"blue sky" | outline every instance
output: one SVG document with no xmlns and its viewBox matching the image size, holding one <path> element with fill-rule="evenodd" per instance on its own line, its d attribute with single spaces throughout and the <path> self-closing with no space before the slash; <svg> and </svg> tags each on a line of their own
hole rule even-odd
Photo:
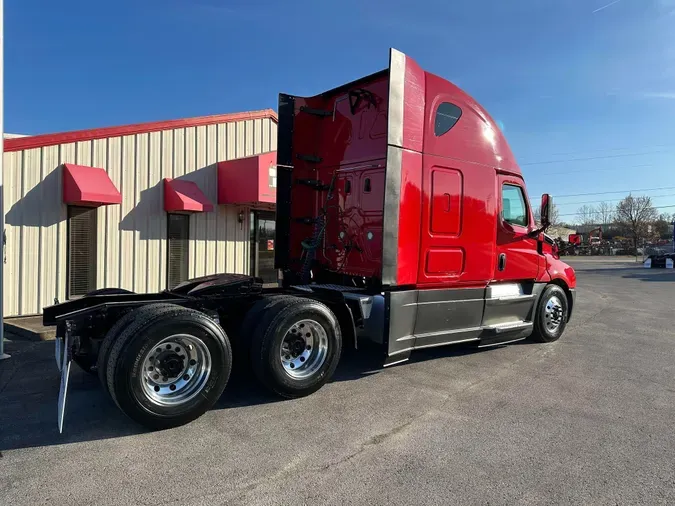
<svg viewBox="0 0 675 506">
<path fill-rule="evenodd" d="M 253 0 L 139 0 L 96 1 L 5 0 L 5 131 L 32 134 L 276 107 L 278 92 L 311 95 L 387 66 L 388 47 L 398 48 L 417 60 L 423 68 L 452 80 L 476 97 L 500 123 L 523 169 L 531 198 L 548 191 L 553 194 L 562 214 L 574 214 L 580 204 L 604 199 L 614 204 L 623 194 L 563 197 L 571 194 L 671 187 L 642 193 L 652 195 L 656 206 L 674 205 L 663 212 L 675 212 L 675 0 L 427 0 L 360 3 L 354 0 L 336 2 Z"/>
</svg>

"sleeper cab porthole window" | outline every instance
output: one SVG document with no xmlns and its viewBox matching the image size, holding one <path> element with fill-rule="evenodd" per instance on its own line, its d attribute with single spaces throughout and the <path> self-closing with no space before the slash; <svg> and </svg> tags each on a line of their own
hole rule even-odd
<svg viewBox="0 0 675 506">
<path fill-rule="evenodd" d="M 438 137 L 446 133 L 453 128 L 460 118 L 462 113 L 461 109 L 457 106 L 448 102 L 443 102 L 437 107 L 434 124 L 434 134 Z"/>
</svg>

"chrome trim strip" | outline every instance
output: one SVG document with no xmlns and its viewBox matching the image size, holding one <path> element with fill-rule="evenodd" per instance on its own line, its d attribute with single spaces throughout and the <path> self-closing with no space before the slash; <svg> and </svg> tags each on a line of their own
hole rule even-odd
<svg viewBox="0 0 675 506">
<path fill-rule="evenodd" d="M 405 68 L 406 67 L 405 54 L 395 49 L 390 48 L 389 81 L 388 120 L 388 144 L 400 147 L 403 147 L 403 126 L 404 104 Z"/>
</svg>

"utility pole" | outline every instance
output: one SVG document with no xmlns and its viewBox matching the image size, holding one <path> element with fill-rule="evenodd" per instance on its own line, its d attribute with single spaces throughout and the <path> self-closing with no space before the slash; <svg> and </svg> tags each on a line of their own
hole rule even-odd
<svg viewBox="0 0 675 506">
<path fill-rule="evenodd" d="M 4 149 L 4 0 L 0 0 L 0 229 L 3 233 L 3 252 L 4 250 L 4 234 L 5 226 L 4 203 L 3 169 Z M 3 275 L 4 259 L 4 255 L 0 262 L 0 360 L 10 358 L 9 354 L 4 353 L 4 301 L 3 287 L 4 279 Z"/>
</svg>

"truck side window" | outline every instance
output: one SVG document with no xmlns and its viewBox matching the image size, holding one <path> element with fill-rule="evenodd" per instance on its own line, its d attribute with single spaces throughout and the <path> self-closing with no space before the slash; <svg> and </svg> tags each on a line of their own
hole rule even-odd
<svg viewBox="0 0 675 506">
<path fill-rule="evenodd" d="M 448 102 L 444 102 L 439 105 L 436 111 L 434 126 L 434 133 L 437 137 L 446 133 L 453 128 L 460 118 L 462 113 L 461 109 L 457 106 Z"/>
<path fill-rule="evenodd" d="M 523 191 L 519 186 L 504 184 L 502 191 L 502 212 L 503 220 L 510 224 L 527 227 L 529 221 Z"/>
</svg>

